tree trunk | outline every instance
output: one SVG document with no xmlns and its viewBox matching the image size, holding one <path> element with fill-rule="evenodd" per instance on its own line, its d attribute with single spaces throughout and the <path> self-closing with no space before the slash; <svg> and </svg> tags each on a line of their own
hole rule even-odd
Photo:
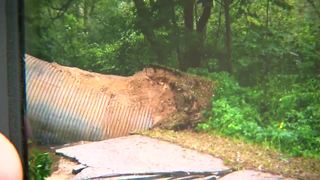
<svg viewBox="0 0 320 180">
<path fill-rule="evenodd" d="M 180 37 L 179 37 L 180 35 L 178 30 L 178 26 L 175 12 L 175 5 L 171 5 L 173 6 L 170 6 L 172 14 L 172 18 L 173 30 L 174 33 L 173 34 L 172 40 L 174 41 L 173 43 L 175 47 L 177 60 L 177 63 L 180 63 L 182 60 L 180 46 Z"/>
<path fill-rule="evenodd" d="M 212 0 L 207 0 L 202 2 L 203 7 L 203 11 L 199 19 L 196 23 L 196 27 L 195 31 L 193 28 L 194 20 L 194 13 L 193 15 L 194 9 L 192 8 L 196 8 L 194 0 L 189 0 L 184 2 L 184 10 L 185 30 L 184 39 L 185 45 L 184 43 L 185 48 L 184 49 L 182 58 L 180 62 L 180 69 L 185 70 L 186 70 L 191 67 L 200 67 L 202 62 L 203 57 L 203 53 L 204 35 L 207 23 L 211 14 L 211 11 L 213 3 Z"/>
<path fill-rule="evenodd" d="M 199 37 L 203 34 L 199 34 L 194 32 L 185 32 L 184 37 L 183 36 L 184 40 L 183 42 L 185 42 L 182 54 L 182 58 L 179 65 L 180 65 L 180 69 L 185 71 L 186 70 L 191 67 L 198 67 L 201 65 L 202 49 L 203 45 L 203 41 L 201 37 Z"/>
<path fill-rule="evenodd" d="M 197 32 L 202 33 L 205 31 L 205 27 L 206 27 L 208 21 L 211 14 L 211 10 L 213 5 L 213 2 L 210 0 L 206 0 L 208 1 L 203 2 L 203 12 L 198 22 L 197 23 Z"/>
<path fill-rule="evenodd" d="M 193 29 L 194 17 L 193 12 L 194 4 L 194 0 L 185 0 L 183 3 L 184 8 L 183 13 L 184 11 L 184 20 L 185 28 L 190 31 L 194 30 Z"/>
<path fill-rule="evenodd" d="M 157 62 L 162 64 L 166 62 L 167 60 L 167 54 L 165 51 L 165 47 L 160 43 L 162 42 L 157 41 L 156 36 L 153 30 L 154 28 L 152 25 L 152 20 L 150 19 L 151 15 L 146 6 L 146 5 L 143 0 L 134 0 L 134 3 L 137 10 L 137 24 L 141 31 L 144 36 L 150 44 L 151 48 L 157 56 Z"/>
<path fill-rule="evenodd" d="M 217 26 L 217 30 L 215 34 L 215 35 L 217 38 L 218 39 L 220 35 L 221 21 L 222 12 L 221 8 L 222 8 L 220 5 L 218 19 Z M 215 43 L 215 46 L 214 47 L 218 46 L 217 45 L 217 41 L 218 43 L 217 39 L 214 43 Z"/>
<path fill-rule="evenodd" d="M 87 28 L 88 26 L 88 22 L 89 16 L 88 18 L 89 14 L 89 5 L 87 0 L 85 0 L 83 3 L 83 18 L 84 28 Z"/>
<path fill-rule="evenodd" d="M 230 73 L 232 73 L 233 70 L 232 65 L 232 48 L 231 44 L 232 42 L 231 25 L 230 8 L 231 2 L 233 0 L 224 0 L 224 5 L 225 23 L 225 41 L 226 53 L 225 60 L 222 64 L 222 70 L 224 70 Z"/>
</svg>

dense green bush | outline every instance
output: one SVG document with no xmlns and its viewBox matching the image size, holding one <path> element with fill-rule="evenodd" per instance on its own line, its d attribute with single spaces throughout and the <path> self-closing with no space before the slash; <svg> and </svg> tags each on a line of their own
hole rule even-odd
<svg viewBox="0 0 320 180">
<path fill-rule="evenodd" d="M 29 169 L 29 178 L 32 180 L 40 180 L 44 179 L 50 175 L 51 173 L 52 158 L 50 157 L 49 153 L 42 153 L 37 151 L 33 151 L 30 155 L 28 163 Z"/>
<path fill-rule="evenodd" d="M 320 128 L 319 124 L 320 116 L 320 94 L 319 90 L 320 78 L 312 78 L 303 81 L 299 76 L 275 76 L 268 78 L 267 83 L 248 88 L 241 87 L 234 78 L 227 73 L 223 72 L 219 73 L 209 73 L 205 70 L 191 70 L 191 72 L 209 77 L 216 82 L 216 87 L 212 101 L 212 108 L 207 114 L 207 120 L 199 124 L 197 129 L 206 131 L 210 131 L 214 130 L 226 135 L 247 139 L 247 140 L 272 146 L 293 155 L 301 155 L 309 157 L 320 157 Z"/>
</svg>

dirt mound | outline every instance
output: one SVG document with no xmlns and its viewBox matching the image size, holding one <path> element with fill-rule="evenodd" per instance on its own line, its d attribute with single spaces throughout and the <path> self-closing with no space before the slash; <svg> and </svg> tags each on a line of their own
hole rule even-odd
<svg viewBox="0 0 320 180">
<path fill-rule="evenodd" d="M 95 89 L 99 89 L 99 91 L 113 98 L 117 103 L 136 106 L 138 104 L 150 107 L 152 110 L 153 127 L 159 127 L 169 129 L 183 129 L 191 127 L 201 120 L 201 111 L 208 107 L 212 96 L 213 84 L 210 80 L 178 71 L 173 69 L 157 66 L 149 66 L 131 76 L 127 77 L 111 75 L 106 75 L 88 72 L 80 69 L 61 66 L 56 67 L 67 72 L 78 81 L 80 86 L 86 86 Z"/>
<path fill-rule="evenodd" d="M 152 83 L 156 84 L 160 86 L 167 91 L 168 96 L 164 95 L 165 96 L 159 98 L 160 101 L 158 102 L 151 103 L 151 106 L 156 110 L 155 113 L 167 108 L 173 111 L 164 111 L 159 115 L 162 117 L 159 121 L 155 123 L 154 127 L 159 127 L 169 129 L 175 129 L 175 130 L 188 128 L 192 127 L 201 120 L 201 111 L 209 107 L 210 105 L 213 89 L 213 85 L 212 81 L 196 76 L 184 73 L 170 69 L 161 67 L 150 67 L 146 68 L 142 71 L 133 76 L 133 78 L 139 75 L 145 76 L 152 81 Z M 150 91 L 147 84 L 143 90 L 143 91 L 148 92 Z"/>
</svg>

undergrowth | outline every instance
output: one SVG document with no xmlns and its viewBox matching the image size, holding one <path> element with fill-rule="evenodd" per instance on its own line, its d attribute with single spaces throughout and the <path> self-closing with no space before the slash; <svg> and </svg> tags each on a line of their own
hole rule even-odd
<svg viewBox="0 0 320 180">
<path fill-rule="evenodd" d="M 28 163 L 29 169 L 29 179 L 34 180 L 43 180 L 51 174 L 51 166 L 53 162 L 52 158 L 48 152 L 43 152 L 36 150 L 32 150 L 29 155 L 29 159 Z"/>
<path fill-rule="evenodd" d="M 194 69 L 190 71 L 196 74 L 205 76 L 210 78 L 216 82 L 216 87 L 214 91 L 214 96 L 212 100 L 212 108 L 205 113 L 206 120 L 197 125 L 197 130 L 210 132 L 211 131 L 217 131 L 224 135 L 236 137 L 273 147 L 294 156 L 300 156 L 316 158 L 320 158 L 320 83 L 320 77 L 307 78 L 295 75 L 274 75 L 266 78 L 265 82 L 252 87 L 241 87 L 238 83 L 232 76 L 225 72 L 215 73 L 211 73 L 202 69 Z"/>
</svg>

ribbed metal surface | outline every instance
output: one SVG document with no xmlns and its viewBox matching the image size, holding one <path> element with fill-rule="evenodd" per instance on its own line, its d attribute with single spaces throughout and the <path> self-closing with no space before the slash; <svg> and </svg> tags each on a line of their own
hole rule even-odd
<svg viewBox="0 0 320 180">
<path fill-rule="evenodd" d="M 95 89 L 80 87 L 78 80 L 69 74 L 71 73 L 62 70 L 55 65 L 40 60 L 31 56 L 27 56 L 26 60 L 27 106 L 27 115 L 32 127 L 34 138 L 44 144 L 56 144 L 86 140 L 99 140 L 127 135 L 131 131 L 145 130 L 151 127 L 153 123 L 149 106 L 140 104 L 128 105 L 121 104 L 112 97 L 101 92 Z"/>
<path fill-rule="evenodd" d="M 152 124 L 151 112 L 149 108 L 141 105 L 134 106 L 120 105 L 116 102 L 115 101 L 111 101 L 110 105 L 108 106 L 103 119 L 104 119 L 105 122 L 107 127 L 107 134 L 112 138 L 121 136 L 126 135 L 130 132 L 138 130 L 141 130 L 149 128 L 153 125 Z"/>
</svg>

